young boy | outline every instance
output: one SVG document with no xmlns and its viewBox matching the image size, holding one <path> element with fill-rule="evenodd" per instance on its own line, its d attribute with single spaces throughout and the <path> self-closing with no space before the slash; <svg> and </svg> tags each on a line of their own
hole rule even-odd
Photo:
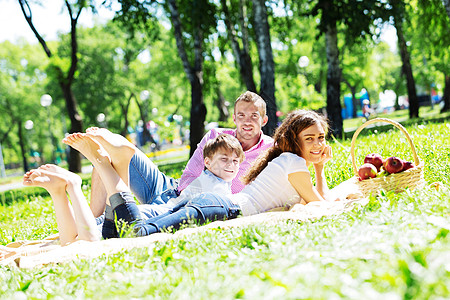
<svg viewBox="0 0 450 300">
<path fill-rule="evenodd" d="M 137 205 L 130 193 L 125 194 L 119 193 L 110 196 L 111 210 L 114 211 L 118 220 L 122 219 L 128 223 L 142 222 L 154 216 L 153 211 L 155 207 L 160 210 L 163 206 L 166 211 L 158 215 L 163 216 L 171 210 L 175 209 L 184 205 L 192 198 L 206 192 L 213 192 L 226 195 L 231 194 L 231 183 L 238 173 L 240 164 L 245 158 L 242 146 L 236 138 L 228 134 L 220 134 L 215 138 L 207 142 L 204 148 L 203 152 L 205 168 L 201 175 L 189 184 L 181 193 L 177 198 L 172 198 L 164 205 L 157 205 L 147 204 Z M 110 218 L 113 216 L 110 212 L 109 219 L 105 214 L 105 221 L 102 232 L 104 238 L 118 237 L 114 223 Z M 134 229 L 139 232 L 139 227 Z"/>
<path fill-rule="evenodd" d="M 81 180 L 78 175 L 54 165 L 44 165 L 25 174 L 23 184 L 27 186 L 39 186 L 48 190 L 53 200 L 60 238 L 62 246 L 79 239 L 91 241 L 98 240 L 99 237 L 95 219 L 87 204 L 81 189 Z M 109 157 L 95 140 L 83 133 L 76 133 L 67 137 L 64 141 L 79 151 L 93 163 L 94 167 L 101 171 L 102 179 L 108 194 L 107 207 L 102 233 L 105 238 L 118 236 L 114 221 L 114 211 L 118 209 L 117 220 L 122 219 L 129 223 L 148 218 L 144 211 L 153 205 L 137 205 L 128 187 L 121 179 L 112 165 Z M 212 140 L 205 146 L 204 159 L 206 168 L 198 179 L 193 181 L 181 194 L 178 198 L 174 199 L 166 205 L 167 211 L 181 205 L 194 196 L 206 191 L 213 191 L 230 194 L 230 183 L 237 174 L 240 164 L 244 158 L 244 153 L 238 140 L 229 134 L 222 134 Z M 73 205 L 70 205 L 66 192 L 70 197 Z"/>
</svg>

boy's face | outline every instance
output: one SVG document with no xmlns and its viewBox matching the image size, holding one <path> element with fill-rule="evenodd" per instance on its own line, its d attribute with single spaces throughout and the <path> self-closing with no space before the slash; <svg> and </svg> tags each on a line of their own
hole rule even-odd
<svg viewBox="0 0 450 300">
<path fill-rule="evenodd" d="M 228 182 L 232 181 L 236 176 L 238 172 L 240 163 L 239 157 L 237 155 L 234 151 L 227 150 L 223 149 L 219 149 L 211 158 L 205 157 L 205 165 L 208 170 L 218 177 Z"/>
</svg>

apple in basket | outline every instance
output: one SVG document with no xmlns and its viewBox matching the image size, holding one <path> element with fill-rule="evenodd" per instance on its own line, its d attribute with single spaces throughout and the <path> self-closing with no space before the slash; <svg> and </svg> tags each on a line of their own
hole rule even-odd
<svg viewBox="0 0 450 300">
<path fill-rule="evenodd" d="M 383 166 L 386 171 L 387 172 L 391 174 L 401 172 L 403 169 L 403 160 L 397 157 L 390 157 L 386 159 L 383 165 Z"/>
<path fill-rule="evenodd" d="M 377 173 L 377 169 L 374 165 L 369 163 L 365 163 L 358 169 L 358 173 L 360 180 L 364 180 L 369 178 L 373 178 L 376 177 Z"/>
<path fill-rule="evenodd" d="M 383 164 L 383 159 L 381 155 L 377 153 L 371 153 L 366 156 L 364 160 L 364 163 L 370 163 L 374 165 L 377 169 L 378 173 L 379 172 Z"/>
<path fill-rule="evenodd" d="M 406 171 L 407 170 L 415 167 L 415 166 L 412 162 L 408 161 L 403 161 L 403 167 L 402 171 Z"/>
</svg>

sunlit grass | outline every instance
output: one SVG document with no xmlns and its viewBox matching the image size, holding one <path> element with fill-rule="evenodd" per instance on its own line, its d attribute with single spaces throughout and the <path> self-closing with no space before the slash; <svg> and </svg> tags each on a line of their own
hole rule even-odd
<svg viewBox="0 0 450 300">
<path fill-rule="evenodd" d="M 446 299 L 450 297 L 450 200 L 448 183 L 450 179 L 449 122 L 413 127 L 408 127 L 419 157 L 425 164 L 425 179 L 427 183 L 426 189 L 399 194 L 385 193 L 377 198 L 371 198 L 368 205 L 356 208 L 345 214 L 302 223 L 290 221 L 280 222 L 275 226 L 262 225 L 206 232 L 107 256 L 26 270 L 0 268 L 0 298 L 92 298 L 209 299 Z M 17 239 L 29 239 L 40 238 L 55 232 L 56 226 L 49 197 L 39 197 L 17 202 L 9 206 L 0 206 L 1 244 L 11 241 L 5 235 Z M 357 160 L 361 164 L 365 153 L 378 152 L 385 156 L 396 155 L 406 159 L 412 159 L 410 148 L 398 130 L 394 129 L 388 132 L 359 136 L 357 143 Z M 334 186 L 353 175 L 349 152 L 350 140 L 332 144 L 334 157 L 326 169 L 330 185 Z M 175 174 L 181 174 L 183 164 L 167 167 Z M 436 181 L 443 183 L 439 191 L 427 185 Z"/>
<path fill-rule="evenodd" d="M 425 119 L 434 118 L 445 118 L 450 116 L 450 112 L 440 113 L 440 108 L 438 105 L 434 105 L 433 109 L 429 106 L 421 106 L 419 109 L 419 114 L 420 118 L 418 121 Z M 394 120 L 398 122 L 403 122 L 409 119 L 409 109 L 402 109 L 404 110 L 399 110 L 387 113 L 379 113 L 371 115 L 371 119 L 376 117 L 383 118 L 388 118 Z M 345 119 L 343 121 L 343 126 L 344 130 L 354 130 L 362 124 L 366 119 L 362 117 L 357 118 Z"/>
</svg>

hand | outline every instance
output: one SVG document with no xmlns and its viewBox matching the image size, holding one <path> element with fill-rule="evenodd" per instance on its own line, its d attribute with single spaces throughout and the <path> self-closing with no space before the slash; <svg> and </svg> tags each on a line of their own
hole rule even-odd
<svg viewBox="0 0 450 300">
<path fill-rule="evenodd" d="M 318 162 L 314 165 L 320 166 L 318 165 L 323 165 L 331 159 L 332 159 L 332 150 L 331 146 L 327 145 L 326 145 L 323 151 L 322 156 L 319 162 Z"/>
</svg>

